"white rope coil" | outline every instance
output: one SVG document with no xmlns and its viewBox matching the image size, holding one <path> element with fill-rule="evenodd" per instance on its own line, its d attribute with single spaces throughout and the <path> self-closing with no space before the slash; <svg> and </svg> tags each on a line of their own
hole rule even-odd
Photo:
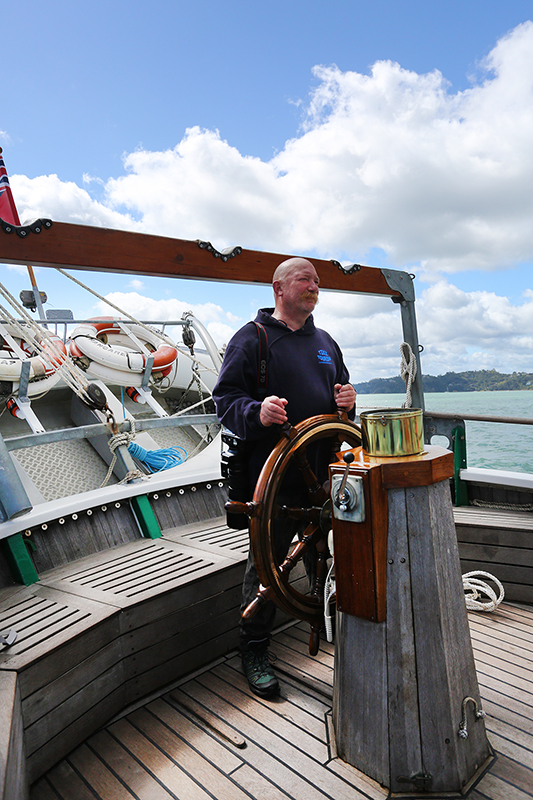
<svg viewBox="0 0 533 800">
<path fill-rule="evenodd" d="M 400 370 L 400 374 L 406 385 L 406 399 L 402 404 L 402 408 L 411 408 L 412 404 L 411 387 L 417 373 L 417 365 L 415 356 L 411 347 L 407 342 L 403 342 L 400 346 L 401 359 Z"/>
<path fill-rule="evenodd" d="M 465 599 L 467 610 L 486 612 L 494 611 L 504 598 L 505 593 L 501 582 L 494 576 L 488 572 L 480 571 L 472 571 L 463 575 L 463 586 L 465 593 Z M 495 584 L 499 592 L 498 597 L 492 587 L 485 581 L 480 578 L 487 578 Z M 484 596 L 489 599 L 483 599 Z"/>
<path fill-rule="evenodd" d="M 334 559 L 329 568 L 324 588 L 324 622 L 327 641 L 331 643 L 333 640 L 333 629 L 332 616 L 330 613 L 330 604 L 336 593 L 336 585 L 334 573 Z"/>
</svg>

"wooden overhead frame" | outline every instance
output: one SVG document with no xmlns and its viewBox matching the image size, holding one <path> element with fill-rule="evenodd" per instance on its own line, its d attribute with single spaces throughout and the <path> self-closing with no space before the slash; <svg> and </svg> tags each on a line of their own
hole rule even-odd
<svg viewBox="0 0 533 800">
<path fill-rule="evenodd" d="M 30 225 L 16 227 L 0 222 L 0 263 L 127 274 L 131 276 L 142 275 L 235 283 L 270 284 L 275 268 L 292 255 L 246 250 L 238 246 L 219 251 L 210 242 L 184 240 L 147 234 L 43 220 L 38 220 Z M 310 258 L 320 276 L 321 288 L 331 290 L 389 297 L 400 306 L 404 341 L 410 344 L 417 361 L 417 375 L 412 388 L 412 400 L 415 407 L 424 408 L 418 338 L 414 305 L 413 276 L 406 272 L 359 265 L 342 266 L 338 261 Z"/>
<path fill-rule="evenodd" d="M 189 279 L 270 284 L 274 270 L 289 254 L 267 253 L 235 247 L 220 251 L 208 242 L 183 240 L 153 235 L 57 222 L 48 229 L 43 229 L 37 234 L 30 230 L 24 237 L 17 235 L 16 230 L 8 234 L 0 230 L 0 262 L 8 264 L 31 264 L 35 266 L 166 277 L 176 277 Z M 407 273 L 358 265 L 342 268 L 338 262 L 310 258 L 320 275 L 322 288 L 340 291 L 352 291 L 370 294 L 402 297 L 402 292 L 388 285 L 384 273 L 394 273 L 398 276 L 405 276 L 406 286 L 410 281 Z"/>
</svg>

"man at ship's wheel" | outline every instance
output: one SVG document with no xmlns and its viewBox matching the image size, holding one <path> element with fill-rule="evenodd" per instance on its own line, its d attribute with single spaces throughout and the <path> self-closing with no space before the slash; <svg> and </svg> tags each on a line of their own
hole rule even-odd
<svg viewBox="0 0 533 800">
<path fill-rule="evenodd" d="M 263 465 L 280 438 L 280 426 L 287 422 L 294 425 L 312 416 L 334 413 L 337 407 L 354 417 L 356 392 L 352 385 L 339 346 L 327 332 L 315 327 L 312 313 L 318 301 L 319 277 L 312 263 L 304 258 L 290 258 L 278 266 L 273 277 L 275 308 L 259 309 L 255 322 L 262 325 L 268 339 L 267 393 L 263 400 L 258 399 L 258 371 L 260 342 L 256 325 L 249 322 L 233 336 L 226 350 L 218 381 L 213 393 L 218 416 L 223 425 L 249 444 L 248 469 L 250 500 Z M 275 615 L 275 606 L 269 600 L 251 620 L 241 620 L 241 649 L 243 668 L 252 692 L 265 698 L 279 693 L 279 685 L 269 658 L 268 646 Z M 288 468 L 277 501 L 289 505 L 306 505 L 307 490 L 298 468 Z M 316 442 L 306 455 L 321 484 L 326 480 L 331 445 L 327 442 Z M 277 521 L 275 532 L 280 561 L 285 557 L 298 524 L 288 519 Z M 259 581 L 250 549 L 243 585 L 242 610 L 256 597 Z"/>
</svg>

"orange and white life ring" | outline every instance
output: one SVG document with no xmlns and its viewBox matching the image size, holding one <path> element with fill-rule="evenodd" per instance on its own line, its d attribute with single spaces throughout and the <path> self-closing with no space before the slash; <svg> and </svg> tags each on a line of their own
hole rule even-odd
<svg viewBox="0 0 533 800">
<path fill-rule="evenodd" d="M 162 341 L 156 331 L 152 332 L 139 325 L 134 324 L 128 325 L 128 329 L 150 353 L 139 352 L 140 348 L 135 343 L 121 328 L 116 319 L 103 317 L 95 319 L 77 326 L 72 335 L 69 350 L 71 357 L 90 374 L 105 381 L 111 381 L 124 386 L 141 386 L 143 376 L 149 357 L 153 356 L 154 360 L 151 370 L 151 377 L 156 380 L 169 375 L 177 359 L 178 349 Z"/>
<path fill-rule="evenodd" d="M 17 394 L 19 386 L 22 366 L 25 360 L 29 360 L 30 366 L 28 389 L 27 393 L 29 397 L 44 393 L 57 384 L 60 379 L 60 374 L 56 371 L 67 355 L 66 346 L 60 338 L 51 334 L 40 342 L 43 351 L 37 354 L 31 342 L 21 337 L 18 331 L 15 331 L 11 325 L 3 323 L 3 328 L 12 338 L 18 349 L 29 357 L 25 359 L 20 358 L 18 353 L 8 339 L 2 338 L 0 357 L 0 381 L 12 382 L 11 394 Z"/>
</svg>

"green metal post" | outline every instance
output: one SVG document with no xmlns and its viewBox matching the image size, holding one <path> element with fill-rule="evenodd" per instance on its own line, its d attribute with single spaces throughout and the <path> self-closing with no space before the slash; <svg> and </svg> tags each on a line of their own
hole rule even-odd
<svg viewBox="0 0 533 800">
<path fill-rule="evenodd" d="M 469 504 L 466 483 L 460 479 L 460 470 L 467 468 L 466 432 L 464 426 L 457 426 L 452 431 L 452 443 L 454 455 L 454 479 L 455 501 L 455 506 L 464 506 Z"/>
<path fill-rule="evenodd" d="M 3 540 L 3 544 L 12 573 L 15 580 L 25 585 L 30 585 L 39 581 L 39 577 L 32 561 L 21 533 L 17 533 Z"/>
<path fill-rule="evenodd" d="M 131 498 L 131 507 L 144 536 L 153 539 L 161 537 L 162 533 L 156 517 L 149 500 L 148 496 L 144 495 L 140 495 Z"/>
</svg>

